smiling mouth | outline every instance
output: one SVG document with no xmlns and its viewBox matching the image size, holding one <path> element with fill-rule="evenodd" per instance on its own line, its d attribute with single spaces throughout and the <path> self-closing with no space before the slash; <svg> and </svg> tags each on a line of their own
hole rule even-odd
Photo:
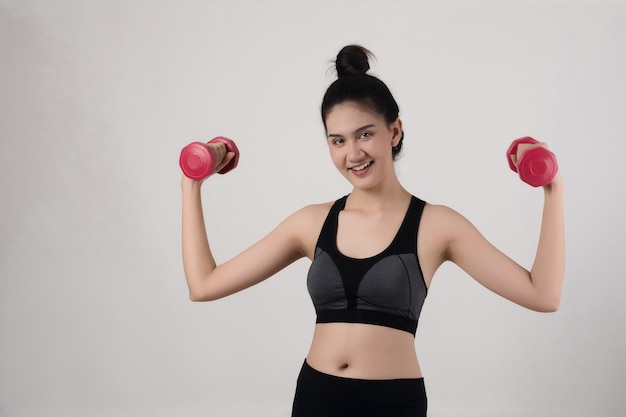
<svg viewBox="0 0 626 417">
<path fill-rule="evenodd" d="M 369 167 L 373 162 L 374 161 L 367 161 L 360 165 L 349 168 L 350 170 L 358 172 L 363 170 Z"/>
</svg>

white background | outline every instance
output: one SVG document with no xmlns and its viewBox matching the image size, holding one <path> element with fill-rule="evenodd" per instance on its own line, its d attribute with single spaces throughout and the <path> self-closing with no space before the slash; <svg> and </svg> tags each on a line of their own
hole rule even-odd
<svg viewBox="0 0 626 417">
<path fill-rule="evenodd" d="M 530 312 L 490 293 L 449 263 L 434 278 L 415 341 L 425 375 L 431 417 L 464 416 L 623 416 L 626 411 L 624 387 L 626 333 L 625 284 L 626 3 L 615 1 L 215 1 L 36 1 L 0 0 L 0 417 L 145 416 L 289 416 L 296 376 L 309 347 L 315 316 L 304 282 L 309 263 L 303 259 L 257 287 L 213 303 L 189 302 L 180 257 L 180 149 L 189 142 L 223 135 L 235 139 L 241 151 L 240 166 L 229 175 L 210 178 L 203 191 L 209 233 L 217 260 L 227 259 L 256 241 L 289 214 L 307 204 L 333 200 L 351 191 L 347 182 L 335 171 L 328 157 L 319 110 L 322 95 L 334 77 L 330 62 L 345 43 L 361 43 L 377 55 L 372 71 L 388 84 L 400 105 L 406 135 L 404 156 L 397 164 L 397 173 L 408 190 L 429 202 L 449 205 L 469 218 L 500 249 L 528 268 L 532 264 L 541 214 L 542 192 L 521 182 L 508 168 L 504 153 L 512 139 L 527 135 L 548 142 L 557 155 L 566 185 L 567 273 L 560 311 L 552 315 Z"/>
</svg>

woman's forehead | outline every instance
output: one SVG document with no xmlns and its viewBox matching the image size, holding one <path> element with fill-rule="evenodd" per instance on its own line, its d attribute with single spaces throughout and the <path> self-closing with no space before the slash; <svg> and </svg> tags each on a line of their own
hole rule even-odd
<svg viewBox="0 0 626 417">
<path fill-rule="evenodd" d="M 354 102 L 344 102 L 334 106 L 328 114 L 326 122 L 327 128 L 329 131 L 334 129 L 341 130 L 353 130 L 361 126 L 372 124 L 376 125 L 377 124 L 384 123 L 384 118 L 380 115 L 365 105 Z"/>
</svg>

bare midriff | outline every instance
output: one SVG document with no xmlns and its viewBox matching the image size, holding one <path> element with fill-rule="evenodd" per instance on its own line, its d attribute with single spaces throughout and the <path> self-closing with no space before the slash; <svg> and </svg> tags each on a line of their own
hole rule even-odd
<svg viewBox="0 0 626 417">
<path fill-rule="evenodd" d="M 408 332 L 382 326 L 365 324 L 345 323 L 322 323 L 316 325 L 311 348 L 306 360 L 311 367 L 321 372 L 337 376 L 349 378 L 382 380 L 393 379 L 418 378 L 422 376 L 415 350 L 414 336 Z"/>
</svg>

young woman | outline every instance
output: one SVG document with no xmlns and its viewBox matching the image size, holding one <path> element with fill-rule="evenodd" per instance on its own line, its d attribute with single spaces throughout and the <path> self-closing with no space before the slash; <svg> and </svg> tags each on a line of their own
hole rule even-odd
<svg viewBox="0 0 626 417">
<path fill-rule="evenodd" d="M 336 61 L 338 78 L 327 90 L 320 108 L 331 158 L 335 166 L 354 188 L 350 194 L 336 201 L 307 206 L 291 215 L 260 241 L 229 261 L 216 265 L 206 235 L 201 202 L 201 182 L 182 178 L 183 209 L 182 236 L 184 267 L 191 300 L 197 301 L 215 300 L 257 284 L 303 256 L 312 260 L 307 285 L 317 312 L 317 320 L 311 347 L 299 375 L 293 406 L 293 417 L 314 416 L 425 416 L 427 400 L 422 376 L 414 345 L 414 337 L 421 308 L 436 270 L 445 261 L 452 261 L 490 290 L 522 306 L 538 311 L 556 311 L 559 306 L 565 263 L 562 180 L 558 172 L 552 183 L 543 187 L 545 197 L 542 222 L 535 261 L 529 272 L 490 244 L 467 219 L 448 207 L 428 204 L 414 196 L 401 185 L 395 173 L 393 161 L 401 150 L 404 136 L 398 106 L 385 84 L 369 74 L 369 50 L 351 44 L 340 51 Z M 233 156 L 222 144 L 212 144 L 210 149 L 219 163 L 214 171 L 226 166 Z M 538 145 L 520 145 L 513 162 L 524 152 Z"/>
</svg>

